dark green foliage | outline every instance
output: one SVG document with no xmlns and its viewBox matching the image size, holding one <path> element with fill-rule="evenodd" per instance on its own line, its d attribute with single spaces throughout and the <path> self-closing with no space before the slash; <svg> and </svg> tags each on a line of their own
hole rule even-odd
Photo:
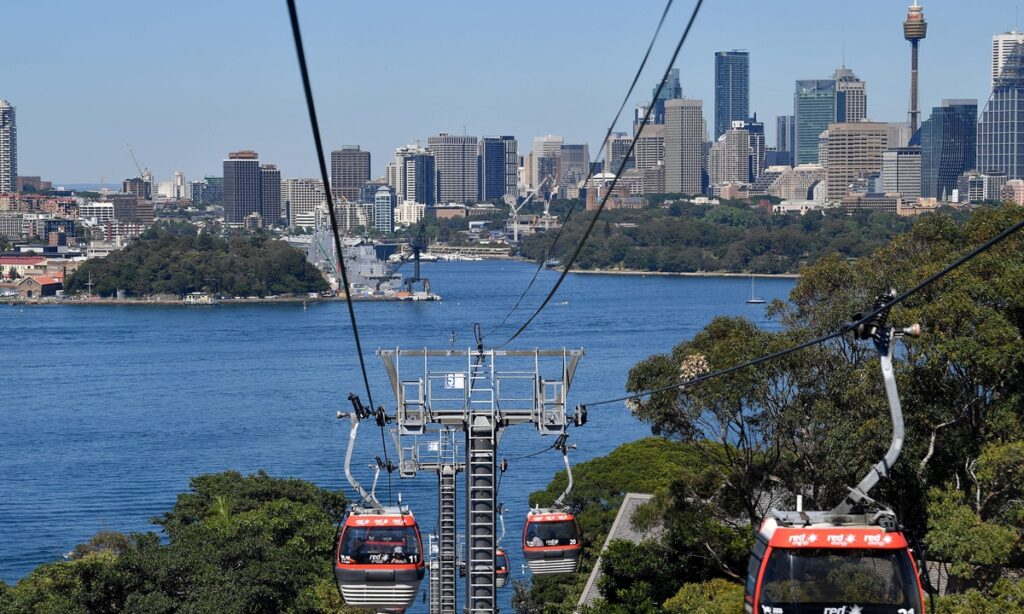
<svg viewBox="0 0 1024 614">
<path fill-rule="evenodd" d="M 183 295 L 192 292 L 204 292 L 227 296 L 257 296 L 325 291 L 329 287 L 319 271 L 304 259 L 303 254 L 282 241 L 272 239 L 261 232 L 250 236 L 237 236 L 228 241 L 204 232 L 196 233 L 196 227 L 184 222 L 162 222 L 149 230 L 127 247 L 112 253 L 105 258 L 88 260 L 68 277 L 65 287 L 69 294 L 84 292 L 91 276 L 94 293 L 104 296 L 114 296 L 119 289 L 129 296 L 139 297 L 157 294 Z"/>
<path fill-rule="evenodd" d="M 743 204 L 726 202 L 716 208 L 677 202 L 668 205 L 636 210 L 607 210 L 600 215 L 602 220 L 588 240 L 575 266 L 581 269 L 624 269 L 675 272 L 717 271 L 767 273 L 794 272 L 827 254 L 836 253 L 846 258 L 864 257 L 913 225 L 914 220 L 889 214 L 862 212 L 849 216 L 838 210 L 821 213 L 774 215 L 769 208 L 751 208 Z M 550 256 L 567 262 L 594 213 L 577 211 L 568 222 Z M 527 237 L 521 251 L 531 259 L 540 260 L 549 248 L 556 232 Z M 652 199 L 657 204 L 665 199 Z"/>
<path fill-rule="evenodd" d="M 601 562 L 603 574 L 599 584 L 603 596 L 608 603 L 628 605 L 637 603 L 636 596 L 641 594 L 656 607 L 674 594 L 678 577 L 685 577 L 686 567 L 675 551 L 655 541 L 647 541 L 637 544 L 620 540 L 613 540 L 603 552 Z"/>
<path fill-rule="evenodd" d="M 889 319 L 895 326 L 921 322 L 924 334 L 899 345 L 896 368 L 907 432 L 901 460 L 870 494 L 896 511 L 913 542 L 927 547 L 930 561 L 941 561 L 950 574 L 949 589 L 956 593 L 942 600 L 941 612 L 1021 612 L 1022 581 L 1004 579 L 1008 571 L 1024 567 L 1024 260 L 1024 233 L 1019 233 L 895 309 Z M 831 509 L 883 454 L 892 435 L 877 354 L 870 345 L 847 337 L 690 387 L 654 394 L 629 407 L 658 434 L 683 444 L 691 460 L 671 477 L 669 491 L 656 498 L 664 528 L 660 543 L 682 567 L 670 589 L 677 595 L 661 603 L 634 594 L 641 611 L 717 613 L 739 611 L 746 557 L 754 527 L 770 505 L 793 509 L 793 493 L 803 493 L 805 509 Z M 889 287 L 905 290 L 1024 217 L 1020 207 L 982 208 L 970 215 L 927 215 L 889 245 L 856 262 L 831 254 L 805 269 L 788 302 L 771 305 L 768 312 L 782 323 L 780 332 L 765 332 L 744 318 L 717 317 L 692 339 L 639 363 L 630 371 L 627 390 L 646 391 L 690 379 L 839 329 Z M 609 568 L 606 598 L 594 611 L 621 612 L 619 603 L 632 585 L 625 572 L 645 574 L 650 570 L 632 568 L 628 565 Z M 607 476 L 590 476 L 582 482 L 577 507 L 597 510 L 611 484 L 595 489 L 589 480 L 630 482 L 606 464 Z M 534 597 L 569 604 L 578 593 L 566 598 L 546 582 L 534 584 Z M 542 499 L 548 500 L 565 484 L 557 477 Z M 565 581 L 560 591 L 571 592 L 574 585 Z M 572 611 L 566 604 L 546 611 Z"/>
<path fill-rule="evenodd" d="M 0 613 L 57 612 L 110 613 L 121 612 L 160 613 L 344 612 L 331 577 L 336 520 L 344 506 L 344 497 L 299 480 L 271 478 L 264 473 L 244 477 L 235 471 L 193 478 L 190 492 L 180 495 L 174 509 L 159 519 L 169 540 L 164 544 L 155 533 L 124 535 L 105 531 L 75 550 L 70 561 L 42 565 L 0 595 Z"/>
</svg>

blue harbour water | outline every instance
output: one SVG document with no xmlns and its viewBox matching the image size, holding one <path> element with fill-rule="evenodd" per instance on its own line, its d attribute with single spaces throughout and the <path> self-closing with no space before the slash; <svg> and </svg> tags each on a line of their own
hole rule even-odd
<svg viewBox="0 0 1024 614">
<path fill-rule="evenodd" d="M 55 560 L 99 530 L 135 531 L 154 530 L 149 520 L 172 507 L 177 493 L 187 490 L 189 476 L 228 469 L 302 478 L 331 489 L 346 488 L 341 465 L 349 426 L 335 417 L 349 392 L 364 393 L 344 303 L 313 303 L 304 308 L 302 304 L 219 305 L 214 307 L 78 306 L 0 306 L 1 370 L 5 384 L 0 400 L 0 579 L 13 582 L 41 563 Z M 585 348 L 570 396 L 570 405 L 621 395 L 629 368 L 636 362 L 692 336 L 715 315 L 744 315 L 769 328 L 763 305 L 746 305 L 750 287 L 747 278 L 593 275 L 572 274 L 548 307 L 510 348 Z M 460 348 L 473 345 L 473 322 L 481 322 L 487 345 L 503 342 L 513 328 L 494 329 L 536 270 L 527 263 L 487 261 L 427 264 L 423 271 L 444 300 L 439 303 L 362 302 L 355 305 L 376 403 L 393 407 L 394 399 L 375 348 L 416 347 L 448 348 L 453 328 Z M 562 466 L 557 452 L 514 461 L 500 483 L 514 580 L 524 577 L 517 545 L 530 492 L 543 488 Z M 571 433 L 573 463 L 609 453 L 617 446 L 650 433 L 619 404 L 591 409 L 589 424 Z M 422 472 L 416 479 L 394 482 L 427 533 L 436 523 L 435 476 Z M 502 442 L 501 457 L 514 458 L 551 445 L 528 426 L 512 427 Z M 381 453 L 379 434 L 369 423 L 361 434 L 357 462 L 364 467 Z M 795 282 L 787 278 L 757 281 L 757 294 L 767 299 L 785 298 Z M 525 304 L 534 306 L 558 275 L 544 270 Z M 502 610 L 511 612 L 506 588 Z M 528 311 L 509 319 L 518 325 Z"/>
</svg>

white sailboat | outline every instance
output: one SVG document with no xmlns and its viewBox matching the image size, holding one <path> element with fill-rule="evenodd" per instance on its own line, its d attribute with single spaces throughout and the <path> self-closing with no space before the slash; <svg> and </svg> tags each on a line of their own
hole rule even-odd
<svg viewBox="0 0 1024 614">
<path fill-rule="evenodd" d="M 752 274 L 750 277 L 751 288 L 750 289 L 750 296 L 748 300 L 746 300 L 746 304 L 763 304 L 766 302 L 765 299 L 756 297 L 754 290 L 754 278 Z"/>
</svg>

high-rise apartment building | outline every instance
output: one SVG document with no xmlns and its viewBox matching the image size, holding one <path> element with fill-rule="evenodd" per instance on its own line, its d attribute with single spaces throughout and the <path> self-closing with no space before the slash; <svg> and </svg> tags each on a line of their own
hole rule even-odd
<svg viewBox="0 0 1024 614">
<path fill-rule="evenodd" d="M 364 183 L 370 179 L 371 157 L 369 151 L 362 151 L 358 145 L 344 145 L 341 150 L 331 151 L 331 183 L 332 197 L 336 200 L 346 199 L 353 202 L 359 199 L 361 189 Z"/>
<path fill-rule="evenodd" d="M 994 89 L 997 79 L 1005 63 L 1017 45 L 1024 45 L 1024 33 L 1015 30 L 1004 33 L 995 35 L 992 38 L 991 69 L 991 87 Z"/>
<path fill-rule="evenodd" d="M 260 212 L 264 226 L 268 227 L 279 224 L 282 216 L 281 197 L 281 175 L 276 165 L 270 164 L 260 165 L 260 181 L 261 185 L 260 200 Z"/>
<path fill-rule="evenodd" d="M 664 152 L 665 188 L 667 192 L 694 195 L 702 193 L 702 147 L 704 139 L 703 101 L 696 99 L 676 99 L 665 102 Z"/>
<path fill-rule="evenodd" d="M 795 128 L 794 133 L 794 158 L 795 164 L 817 163 L 819 159 L 818 150 L 818 137 L 827 129 L 829 124 L 838 121 L 844 121 L 843 118 L 837 118 L 837 100 L 836 81 L 830 80 L 797 80 L 794 101 Z"/>
<path fill-rule="evenodd" d="M 636 167 L 635 154 L 627 159 L 626 157 L 632 140 L 630 136 L 625 133 L 616 132 L 611 134 L 605 145 L 605 158 L 603 171 L 606 173 L 618 174 L 621 167 L 623 171 Z M 622 164 L 625 159 L 626 163 L 623 168 Z"/>
<path fill-rule="evenodd" d="M 497 137 L 483 137 L 479 143 L 479 174 L 478 178 L 479 198 L 483 200 L 491 200 L 500 199 L 506 195 L 518 195 L 518 158 L 517 142 L 514 136 L 499 136 Z"/>
<path fill-rule="evenodd" d="M 672 68 L 667 79 L 662 82 L 660 94 L 656 85 L 652 90 L 653 108 L 649 123 L 661 124 L 665 123 L 665 103 L 669 100 L 678 99 L 682 97 L 682 92 L 678 68 Z M 642 120 L 643 114 L 647 109 L 645 104 L 642 110 L 638 108 L 637 112 L 639 116 L 637 119 Z"/>
<path fill-rule="evenodd" d="M 477 172 L 477 137 L 451 135 L 446 132 L 428 138 L 428 145 L 435 159 L 438 199 L 439 203 L 466 203 L 474 201 L 478 195 Z"/>
<path fill-rule="evenodd" d="M 882 193 L 899 193 L 905 202 L 909 200 L 912 201 L 921 196 L 921 147 L 901 147 L 891 148 L 884 151 L 881 175 Z"/>
<path fill-rule="evenodd" d="M 389 186 L 383 186 L 377 189 L 373 201 L 373 219 L 372 223 L 375 230 L 386 233 L 394 232 L 394 210 L 396 203 L 394 190 Z"/>
<path fill-rule="evenodd" d="M 260 196 L 261 186 L 259 158 L 257 152 L 250 150 L 243 150 L 230 153 L 227 159 L 223 161 L 224 197 L 224 208 L 225 222 L 232 226 L 241 226 L 244 222 L 246 217 L 253 213 L 260 213 Z"/>
<path fill-rule="evenodd" d="M 857 180 L 879 174 L 883 165 L 883 153 L 887 148 L 887 127 L 885 123 L 877 122 L 858 122 L 856 123 L 833 123 L 828 126 L 826 179 L 826 198 L 831 202 L 838 202 L 849 195 L 851 185 Z"/>
<path fill-rule="evenodd" d="M 982 162 L 978 146 L 977 99 L 951 99 L 943 100 L 941 106 L 933 108 L 931 116 L 921 125 L 920 134 L 921 160 L 921 181 L 920 196 L 943 199 L 951 197 L 959 176 L 975 167 L 976 162 Z M 997 136 L 993 131 L 992 138 Z"/>
<path fill-rule="evenodd" d="M 866 82 L 858 78 L 851 69 L 844 67 L 836 69 L 833 75 L 833 79 L 836 84 L 837 99 L 843 106 L 842 110 L 837 111 L 837 117 L 844 117 L 837 121 L 858 122 L 867 118 L 867 103 Z"/>
<path fill-rule="evenodd" d="M 716 140 L 730 129 L 733 121 L 744 120 L 749 117 L 749 52 L 738 50 L 715 52 L 715 99 L 714 122 L 714 139 Z"/>
<path fill-rule="evenodd" d="M 432 208 L 437 202 L 437 183 L 435 159 L 431 151 L 417 144 L 411 144 L 397 149 L 394 160 L 387 165 L 387 183 L 395 189 L 396 199 L 399 203 L 409 201 L 419 203 Z"/>
<path fill-rule="evenodd" d="M 326 208 L 326 196 L 322 180 L 311 178 L 297 178 L 293 179 L 284 179 L 281 183 L 281 201 L 288 215 L 288 222 L 290 227 L 315 227 L 315 213 L 318 207 L 322 205 Z"/>
<path fill-rule="evenodd" d="M 0 193 L 16 192 L 18 170 L 16 116 L 16 109 L 8 101 L 0 99 Z"/>
<path fill-rule="evenodd" d="M 750 134 L 744 127 L 744 121 L 734 121 L 732 125 L 712 146 L 709 153 L 708 166 L 709 180 L 712 185 L 720 185 L 726 183 L 746 183 L 750 181 Z"/>
</svg>

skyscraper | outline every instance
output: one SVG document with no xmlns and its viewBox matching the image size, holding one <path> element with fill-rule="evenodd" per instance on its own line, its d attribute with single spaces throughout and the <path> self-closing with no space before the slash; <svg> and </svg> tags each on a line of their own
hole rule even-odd
<svg viewBox="0 0 1024 614">
<path fill-rule="evenodd" d="M 904 201 L 916 199 L 921 195 L 921 148 L 916 147 L 899 147 L 887 149 L 883 153 L 883 162 L 881 176 L 883 193 L 900 193 Z"/>
<path fill-rule="evenodd" d="M 626 133 L 612 133 L 605 144 L 605 158 L 603 171 L 607 173 L 618 174 L 624 160 L 629 149 L 632 139 Z M 636 166 L 634 155 L 629 157 L 623 170 L 627 170 Z"/>
<path fill-rule="evenodd" d="M 843 105 L 843 110 L 837 110 L 837 117 L 843 117 L 841 121 L 852 122 L 858 122 L 867 118 L 867 105 L 866 82 L 858 78 L 851 69 L 844 67 L 836 69 L 833 75 L 836 84 L 837 98 Z"/>
<path fill-rule="evenodd" d="M 1008 179 L 1024 178 L 1024 45 L 1017 45 L 1006 59 L 978 125 L 977 144 L 977 169 L 985 174 L 1004 173 Z"/>
<path fill-rule="evenodd" d="M 784 163 L 791 166 L 794 164 L 793 157 L 793 152 L 795 144 L 795 115 L 784 115 L 776 117 L 776 150 L 779 152 L 784 152 Z"/>
<path fill-rule="evenodd" d="M 931 116 L 921 126 L 920 132 L 921 154 L 921 181 L 920 196 L 932 198 L 949 198 L 957 185 L 957 177 L 974 168 L 976 161 L 980 164 L 982 160 L 977 147 L 978 141 L 977 100 L 972 99 L 942 100 L 941 106 L 933 108 Z"/>
<path fill-rule="evenodd" d="M 0 193 L 14 192 L 16 189 L 18 169 L 17 158 L 16 110 L 8 101 L 0 99 Z"/>
<path fill-rule="evenodd" d="M 737 50 L 721 51 L 715 53 L 715 90 L 714 139 L 716 140 L 730 128 L 733 121 L 744 120 L 750 116 L 749 109 L 749 52 Z"/>
<path fill-rule="evenodd" d="M 797 80 L 794 101 L 795 130 L 794 139 L 794 164 L 818 163 L 818 137 L 827 129 L 829 124 L 838 121 L 843 121 L 843 118 L 837 118 L 837 101 L 836 82 L 832 80 Z"/>
<path fill-rule="evenodd" d="M 883 165 L 883 153 L 887 148 L 887 124 L 879 122 L 859 122 L 855 123 L 833 123 L 828 126 L 826 181 L 827 199 L 831 202 L 839 202 L 849 194 L 849 187 L 855 180 L 880 173 Z"/>
<path fill-rule="evenodd" d="M 315 210 L 321 205 L 326 206 L 326 196 L 322 180 L 310 178 L 301 178 L 297 179 L 283 179 L 281 190 L 281 200 L 288 214 L 289 227 L 313 227 L 315 223 Z"/>
<path fill-rule="evenodd" d="M 749 178 L 747 181 L 752 182 L 756 180 L 764 170 L 766 166 L 767 150 L 765 136 L 765 131 L 763 122 L 758 121 L 756 115 L 752 118 L 739 122 L 743 129 L 747 131 L 749 138 L 749 157 L 748 164 Z M 734 121 L 733 125 L 734 127 L 738 124 Z"/>
<path fill-rule="evenodd" d="M 732 122 L 732 127 L 728 130 L 713 144 L 709 153 L 708 168 L 710 183 L 714 185 L 738 182 L 746 183 L 750 181 L 750 134 L 744 127 L 745 123 L 741 121 Z"/>
<path fill-rule="evenodd" d="M 669 100 L 678 99 L 682 97 L 682 93 L 679 75 L 679 69 L 672 68 L 667 79 L 662 82 L 661 92 L 658 94 L 658 87 L 653 88 L 652 92 L 652 96 L 654 108 L 651 114 L 650 123 L 661 124 L 665 123 L 665 103 Z M 642 111 L 646 112 L 646 105 Z M 642 113 L 638 119 L 642 119 Z"/>
<path fill-rule="evenodd" d="M 531 181 L 530 187 L 535 188 L 539 186 L 547 176 L 550 180 L 548 188 L 558 181 L 554 175 L 554 171 L 557 167 L 557 159 L 560 154 L 561 147 L 564 143 L 564 138 L 560 136 L 549 135 L 533 138 Z"/>
<path fill-rule="evenodd" d="M 499 136 L 497 137 L 483 137 L 479 143 L 479 174 L 478 178 L 479 198 L 483 200 L 491 200 L 500 199 L 506 195 L 516 195 L 518 191 L 518 159 L 517 142 L 514 136 Z"/>
<path fill-rule="evenodd" d="M 911 66 L 911 108 L 909 114 L 912 135 L 917 131 L 919 115 L 918 106 L 918 42 L 926 37 L 927 24 L 924 18 L 922 9 L 915 0 L 914 4 L 908 9 L 907 19 L 903 24 L 904 36 L 911 44 L 912 49 Z"/>
<path fill-rule="evenodd" d="M 590 160 L 588 144 L 563 144 L 559 151 L 559 172 L 558 183 L 562 190 L 562 194 L 573 191 L 580 183 L 587 179 L 590 172 Z"/>
<path fill-rule="evenodd" d="M 388 233 L 393 232 L 394 226 L 394 219 L 393 221 L 395 202 L 395 197 L 393 189 L 388 186 L 382 186 L 376 191 L 373 202 L 373 228 L 381 232 Z"/>
<path fill-rule="evenodd" d="M 346 145 L 340 150 L 336 150 L 331 152 L 331 183 L 332 197 L 336 200 L 346 199 L 355 202 L 360 197 L 360 190 L 365 182 L 370 179 L 371 156 L 369 151 L 361 151 L 359 145 Z"/>
<path fill-rule="evenodd" d="M 996 80 L 999 75 L 1006 60 L 1018 44 L 1024 44 L 1024 33 L 1015 30 L 1006 33 L 994 35 L 992 39 L 991 87 L 994 88 Z"/>
<path fill-rule="evenodd" d="M 241 226 L 247 216 L 253 213 L 260 213 L 260 195 L 261 187 L 259 158 L 257 152 L 250 150 L 243 150 L 230 153 L 228 159 L 223 161 L 224 197 L 224 209 L 225 221 L 229 226 Z"/>
<path fill-rule="evenodd" d="M 260 182 L 261 186 L 260 199 L 260 212 L 264 226 L 268 227 L 279 224 L 282 215 L 281 202 L 281 175 L 276 165 L 270 164 L 260 165 Z"/>
<path fill-rule="evenodd" d="M 665 102 L 664 152 L 665 192 L 695 195 L 702 193 L 702 146 L 704 138 L 703 101 L 695 99 L 676 99 Z"/>
<path fill-rule="evenodd" d="M 439 203 L 465 203 L 475 201 L 478 192 L 477 177 L 477 136 L 459 136 L 442 133 L 428 138 L 428 145 L 435 159 Z"/>
<path fill-rule="evenodd" d="M 665 149 L 664 125 L 652 124 L 647 124 L 639 133 L 634 151 L 635 167 L 641 170 L 649 170 L 654 168 L 659 164 L 663 162 Z"/>
</svg>

